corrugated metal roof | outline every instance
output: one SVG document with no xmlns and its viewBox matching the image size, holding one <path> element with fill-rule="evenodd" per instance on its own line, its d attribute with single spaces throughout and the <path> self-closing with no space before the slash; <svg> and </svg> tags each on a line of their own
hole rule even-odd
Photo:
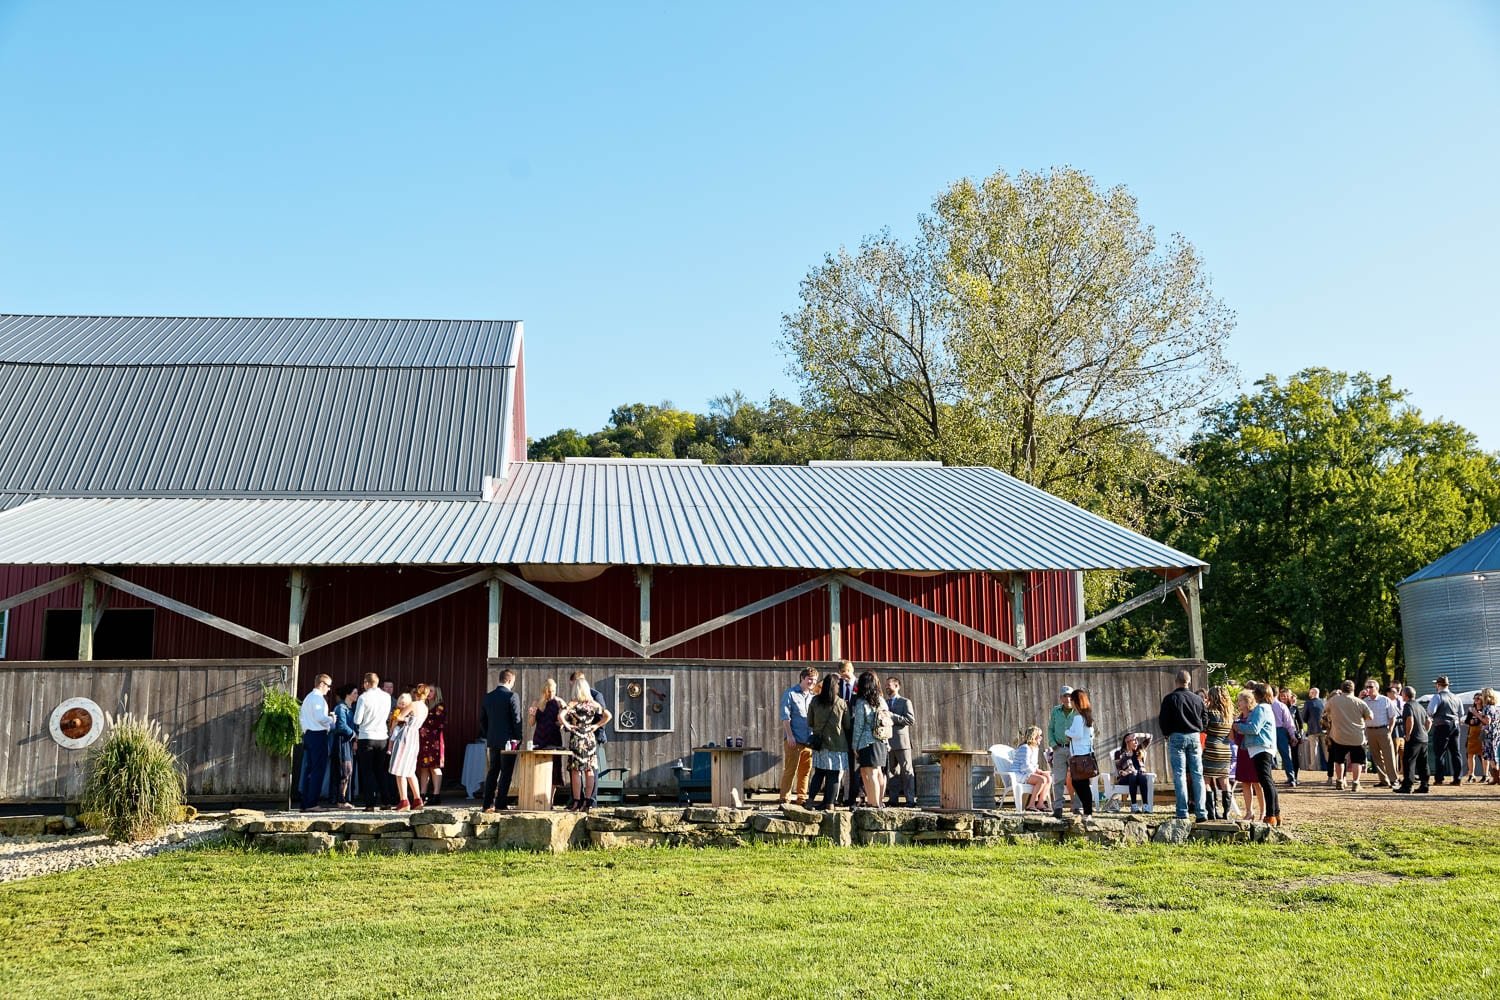
<svg viewBox="0 0 1500 1000">
<path fill-rule="evenodd" d="M 1500 572 L 1500 525 L 1496 525 L 1465 544 L 1455 549 L 1403 580 L 1402 584 L 1450 576 L 1478 573 Z"/>
<path fill-rule="evenodd" d="M 512 321 L 468 320 L 306 318 L 0 315 L 0 363 L 90 365 L 256 365 L 279 366 L 490 367 L 512 365 L 519 324 Z"/>
<path fill-rule="evenodd" d="M 499 472 L 508 414 L 505 368 L 365 368 L 196 366 L 100 367 L 0 364 L 0 492 L 52 494 L 382 494 L 478 496 L 484 475 Z"/>
<path fill-rule="evenodd" d="M 1149 567 L 1200 567 L 1206 564 L 987 468 L 813 468 L 802 466 L 682 466 L 625 462 L 610 464 L 523 463 L 514 467 L 498 501 L 171 499 L 38 499 L 0 515 L 0 564 L 352 565 L 357 564 L 610 564 L 937 571 L 1119 569 Z"/>
</svg>

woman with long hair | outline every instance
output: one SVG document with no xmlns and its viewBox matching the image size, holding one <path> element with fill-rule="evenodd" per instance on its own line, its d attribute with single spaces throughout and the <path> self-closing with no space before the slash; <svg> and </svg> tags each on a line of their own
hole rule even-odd
<svg viewBox="0 0 1500 1000">
<path fill-rule="evenodd" d="M 564 745 L 562 732 L 559 720 L 564 703 L 557 695 L 557 685 L 554 679 L 548 678 L 543 681 L 539 698 L 528 710 L 528 716 L 533 728 L 532 744 L 540 749 L 562 749 Z M 555 757 L 553 763 L 553 793 L 563 782 L 561 757 Z"/>
<path fill-rule="evenodd" d="M 1222 686 L 1213 686 L 1206 695 L 1205 740 L 1203 748 L 1203 774 L 1207 790 L 1207 817 L 1230 819 L 1233 803 L 1230 779 L 1230 768 L 1233 754 L 1231 744 L 1233 716 L 1228 694 Z"/>
<path fill-rule="evenodd" d="M 1487 771 L 1484 761 L 1484 743 L 1482 731 L 1486 721 L 1483 709 L 1482 691 L 1475 694 L 1466 712 L 1465 722 L 1467 729 L 1465 751 L 1465 760 L 1468 766 L 1467 782 L 1483 781 L 1487 780 Z"/>
<path fill-rule="evenodd" d="M 1481 730 L 1483 742 L 1483 759 L 1488 772 L 1488 783 L 1500 785 L 1500 695 L 1492 688 L 1487 687 L 1481 691 L 1478 697 L 1484 722 Z"/>
<path fill-rule="evenodd" d="M 1073 707 L 1076 713 L 1065 734 L 1069 742 L 1069 773 L 1071 786 L 1081 801 L 1083 814 L 1087 817 L 1092 817 L 1094 803 L 1092 777 L 1079 777 L 1074 775 L 1073 759 L 1083 757 L 1094 758 L 1094 715 L 1090 696 L 1086 689 L 1078 688 L 1072 692 Z M 1092 769 L 1097 775 L 1097 762 Z"/>
<path fill-rule="evenodd" d="M 430 783 L 431 792 L 428 801 L 434 805 L 440 804 L 440 793 L 445 761 L 445 740 L 446 710 L 441 689 L 436 685 L 430 685 L 431 694 L 428 700 L 428 715 L 420 730 L 420 744 L 417 765 L 417 778 L 420 791 L 427 792 Z"/>
<path fill-rule="evenodd" d="M 865 800 L 871 807 L 878 807 L 885 802 L 885 779 L 884 768 L 888 754 L 888 741 L 893 731 L 893 720 L 881 691 L 878 676 L 872 671 L 865 671 L 859 675 L 855 690 L 852 743 L 865 793 Z"/>
<path fill-rule="evenodd" d="M 1249 754 L 1261 792 L 1265 813 L 1264 819 L 1267 824 L 1279 826 L 1279 798 L 1274 784 L 1273 773 L 1277 750 L 1276 723 L 1271 705 L 1273 690 L 1265 683 L 1255 682 L 1250 689 L 1253 694 L 1254 706 L 1242 721 L 1235 723 L 1235 730 L 1244 736 L 1242 752 Z"/>
<path fill-rule="evenodd" d="M 392 740 L 396 745 L 391 753 L 388 771 L 395 778 L 398 800 L 397 810 L 421 809 L 424 805 L 416 779 L 417 762 L 420 746 L 419 730 L 429 714 L 426 700 L 430 693 L 430 686 L 420 683 L 411 694 L 409 702 L 403 695 Z"/>
<path fill-rule="evenodd" d="M 333 759 L 337 762 L 336 771 L 338 783 L 337 809 L 355 809 L 350 799 L 353 789 L 353 771 L 357 738 L 357 728 L 354 722 L 354 708 L 359 690 L 356 684 L 346 684 L 338 689 L 337 702 L 334 709 L 333 742 Z"/>
<path fill-rule="evenodd" d="M 834 807 L 847 765 L 852 722 L 848 704 L 839 694 L 839 678 L 831 674 L 825 676 L 809 708 L 808 719 L 813 742 L 812 757 L 813 774 L 806 801 L 810 808 L 821 788 L 822 796 L 821 808 L 826 811 Z"/>
<path fill-rule="evenodd" d="M 1019 742 L 1013 753 L 1011 766 L 1012 780 L 1019 802 L 1021 790 L 1025 787 L 1031 788 L 1030 801 L 1026 807 L 1027 811 L 1046 812 L 1051 810 L 1051 796 L 1052 782 L 1050 770 L 1045 769 L 1041 753 L 1042 730 L 1034 724 L 1021 732 Z"/>
<path fill-rule="evenodd" d="M 570 693 L 571 699 L 558 716 L 560 729 L 567 734 L 572 797 L 568 809 L 587 812 L 594 796 L 598 765 L 597 746 L 597 733 L 611 718 L 610 713 L 592 698 L 592 693 L 586 679 L 579 677 L 574 680 Z"/>
<path fill-rule="evenodd" d="M 1250 689 L 1243 689 L 1237 696 L 1234 708 L 1233 739 L 1235 748 L 1233 768 L 1234 780 L 1240 784 L 1244 801 L 1244 819 L 1253 821 L 1264 816 L 1264 802 L 1261 798 L 1257 772 L 1250 753 L 1246 748 L 1244 735 L 1238 731 L 1238 726 L 1247 720 L 1254 706 L 1254 697 Z M 1258 814 L 1254 805 L 1260 800 L 1261 808 Z"/>
</svg>

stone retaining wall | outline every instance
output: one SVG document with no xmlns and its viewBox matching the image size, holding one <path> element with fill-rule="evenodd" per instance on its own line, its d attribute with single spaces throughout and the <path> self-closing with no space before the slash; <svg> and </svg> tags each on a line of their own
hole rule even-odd
<svg viewBox="0 0 1500 1000">
<path fill-rule="evenodd" d="M 992 811 L 941 814 L 908 808 L 820 812 L 789 806 L 775 810 L 644 806 L 607 808 L 585 814 L 566 812 L 504 812 L 492 815 L 469 809 L 433 808 L 406 814 L 269 814 L 239 809 L 229 815 L 225 827 L 263 849 L 300 853 L 449 853 L 468 850 L 512 849 L 558 853 L 581 848 L 660 847 L 741 847 L 756 843 L 850 846 L 946 845 L 1084 842 L 1108 846 L 1197 842 L 1275 843 L 1292 839 L 1282 828 L 1240 821 L 1194 822 L 1150 814 L 1082 819 Z"/>
</svg>

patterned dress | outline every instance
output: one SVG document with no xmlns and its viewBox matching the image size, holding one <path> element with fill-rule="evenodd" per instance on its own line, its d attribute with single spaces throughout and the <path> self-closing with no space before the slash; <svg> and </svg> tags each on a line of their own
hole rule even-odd
<svg viewBox="0 0 1500 1000">
<path fill-rule="evenodd" d="M 1492 765 L 1500 765 L 1500 707 L 1493 705 L 1485 705 L 1482 709 L 1485 723 L 1481 731 L 1483 743 L 1483 760 Z"/>
<path fill-rule="evenodd" d="M 603 707 L 592 701 L 571 703 L 563 712 L 560 721 L 568 739 L 568 748 L 572 755 L 568 764 L 569 770 L 589 773 L 597 770 L 597 731 L 604 712 Z"/>
<path fill-rule="evenodd" d="M 1206 777 L 1228 777 L 1232 758 L 1231 741 L 1232 731 L 1231 720 L 1217 711 L 1209 710 L 1206 716 L 1206 739 L 1203 749 L 1203 772 Z"/>
<path fill-rule="evenodd" d="M 440 703 L 430 709 L 427 719 L 420 728 L 420 745 L 417 763 L 418 769 L 441 769 L 445 767 L 445 743 L 444 734 L 446 719 L 445 704 Z"/>
</svg>

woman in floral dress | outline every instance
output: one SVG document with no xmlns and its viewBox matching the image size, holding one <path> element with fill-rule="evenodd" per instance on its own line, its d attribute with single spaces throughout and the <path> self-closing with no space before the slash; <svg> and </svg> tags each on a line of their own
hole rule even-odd
<svg viewBox="0 0 1500 1000">
<path fill-rule="evenodd" d="M 1481 731 L 1484 761 L 1489 776 L 1488 780 L 1490 784 L 1500 784 L 1500 695 L 1492 688 L 1485 688 L 1478 698 L 1485 721 Z"/>
<path fill-rule="evenodd" d="M 575 811 L 588 811 L 588 804 L 594 796 L 597 765 L 597 732 L 611 719 L 610 712 L 593 700 L 587 681 L 580 679 L 574 682 L 571 692 L 571 700 L 559 716 L 559 724 L 566 736 L 571 756 L 569 760 L 572 796 L 568 809 Z"/>
<path fill-rule="evenodd" d="M 417 762 L 417 779 L 420 792 L 426 792 L 430 781 L 431 793 L 428 801 L 435 805 L 440 803 L 440 793 L 445 761 L 445 734 L 446 712 L 440 687 L 433 685 L 428 700 L 428 715 L 420 730 L 420 744 Z"/>
</svg>

